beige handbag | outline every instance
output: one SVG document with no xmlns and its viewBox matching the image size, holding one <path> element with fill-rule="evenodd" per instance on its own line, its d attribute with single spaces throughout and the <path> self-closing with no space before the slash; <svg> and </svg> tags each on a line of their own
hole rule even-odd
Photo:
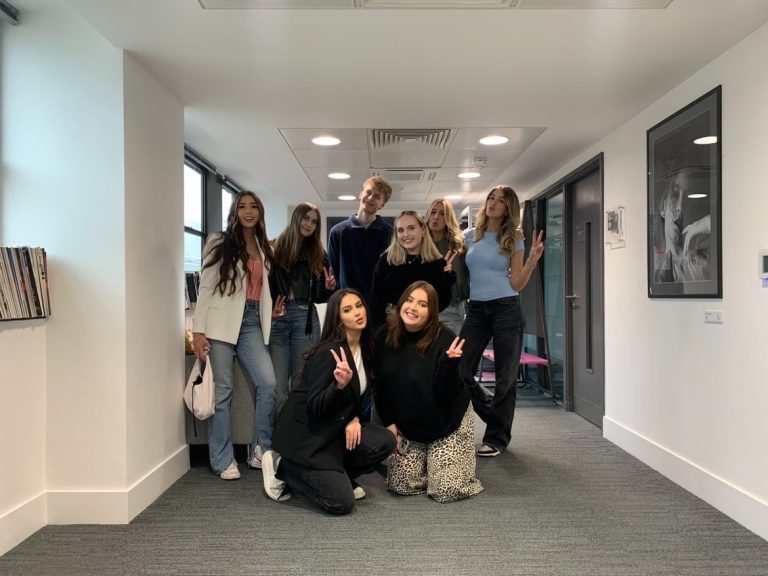
<svg viewBox="0 0 768 576">
<path fill-rule="evenodd" d="M 200 420 L 205 420 L 215 413 L 215 386 L 212 366 L 209 356 L 206 363 L 201 363 L 199 358 L 196 360 L 188 379 L 183 396 L 186 405 L 196 418 Z"/>
</svg>

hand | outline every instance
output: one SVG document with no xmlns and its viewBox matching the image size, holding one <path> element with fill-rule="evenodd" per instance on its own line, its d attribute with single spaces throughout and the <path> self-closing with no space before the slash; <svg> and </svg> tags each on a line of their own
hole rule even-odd
<svg viewBox="0 0 768 576">
<path fill-rule="evenodd" d="M 446 266 L 443 269 L 444 272 L 449 273 L 452 271 L 452 263 L 456 256 L 457 256 L 457 252 L 453 251 L 454 250 L 449 250 L 444 257 L 446 262 Z"/>
<path fill-rule="evenodd" d="M 272 311 L 271 318 L 273 322 L 278 319 L 282 317 L 286 314 L 285 304 L 286 300 L 286 296 L 282 295 L 279 295 L 276 300 Z"/>
<path fill-rule="evenodd" d="M 711 218 L 709 214 L 688 225 L 681 231 L 684 238 L 683 253 L 684 258 L 688 254 L 690 242 L 698 236 L 709 236 L 711 233 Z"/>
<path fill-rule="evenodd" d="M 330 351 L 336 362 L 336 367 L 333 373 L 338 388 L 343 389 L 348 385 L 352 378 L 353 373 L 347 361 L 344 348 L 342 347 L 340 351 L 341 356 L 337 355 L 335 351 L 332 348 Z"/>
<path fill-rule="evenodd" d="M 543 237 L 544 233 L 543 229 L 538 232 L 534 230 L 531 248 L 526 264 L 530 269 L 534 268 L 542 256 L 544 251 Z"/>
<path fill-rule="evenodd" d="M 193 333 L 193 349 L 196 355 L 200 360 L 200 361 L 205 362 L 208 354 L 211 348 L 210 343 L 203 333 Z"/>
<path fill-rule="evenodd" d="M 328 268 L 324 267 L 323 269 L 325 284 L 325 288 L 329 291 L 335 291 L 337 283 L 332 270 L 329 266 Z"/>
<path fill-rule="evenodd" d="M 361 425 L 358 418 L 356 417 L 351 421 L 349 422 L 345 428 L 345 443 L 347 450 L 353 450 L 361 443 Z"/>
<path fill-rule="evenodd" d="M 466 339 L 461 339 L 457 336 L 453 341 L 446 353 L 449 358 L 458 358 L 462 356 L 462 349 Z"/>
<path fill-rule="evenodd" d="M 401 448 L 400 443 L 402 436 L 399 435 L 399 430 L 396 424 L 394 423 L 386 427 L 394 436 L 396 440 L 396 446 L 395 450 L 397 453 L 401 453 Z"/>
</svg>

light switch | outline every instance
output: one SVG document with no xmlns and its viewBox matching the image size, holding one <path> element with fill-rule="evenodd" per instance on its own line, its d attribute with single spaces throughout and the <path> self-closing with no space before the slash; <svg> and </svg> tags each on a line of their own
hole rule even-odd
<svg viewBox="0 0 768 576">
<path fill-rule="evenodd" d="M 723 317 L 723 312 L 720 310 L 704 310 L 704 319 L 705 323 L 714 323 L 721 324 L 724 322 Z"/>
</svg>

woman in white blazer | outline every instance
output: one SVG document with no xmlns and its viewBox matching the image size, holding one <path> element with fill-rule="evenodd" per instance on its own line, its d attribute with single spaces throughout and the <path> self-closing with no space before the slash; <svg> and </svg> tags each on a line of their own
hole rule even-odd
<svg viewBox="0 0 768 576">
<path fill-rule="evenodd" d="M 233 453 L 230 428 L 230 408 L 233 386 L 233 357 L 235 353 L 253 388 L 255 405 L 253 437 L 249 465 L 261 468 L 261 453 L 270 449 L 275 412 L 275 376 L 267 345 L 269 341 L 272 316 L 284 312 L 281 298 L 274 311 L 267 278 L 273 262 L 273 251 L 267 239 L 263 204 L 253 192 L 240 192 L 233 201 L 224 232 L 212 234 L 207 241 L 204 251 L 198 298 L 193 321 L 193 344 L 196 355 L 202 360 L 210 357 L 214 372 L 216 407 L 208 425 L 210 463 L 214 472 L 226 481 L 239 479 L 240 475 Z"/>
</svg>

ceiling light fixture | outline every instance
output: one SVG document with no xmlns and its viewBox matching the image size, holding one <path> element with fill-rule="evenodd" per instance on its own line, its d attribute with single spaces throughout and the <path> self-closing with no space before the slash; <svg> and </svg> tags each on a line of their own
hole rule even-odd
<svg viewBox="0 0 768 576">
<path fill-rule="evenodd" d="M 704 136 L 706 137 L 701 137 L 694 140 L 694 144 L 701 145 L 709 145 L 717 143 L 717 136 Z"/>
<path fill-rule="evenodd" d="M 356 198 L 356 196 L 350 195 L 341 195 L 337 197 L 339 200 L 348 201 L 355 200 Z"/>
<path fill-rule="evenodd" d="M 480 177 L 481 174 L 479 172 L 471 171 L 466 171 L 461 173 L 460 174 L 459 172 L 458 177 L 464 179 L 472 179 Z"/>
<path fill-rule="evenodd" d="M 694 194 L 690 194 L 686 197 L 693 199 L 696 199 L 703 198 L 707 197 L 707 194 L 699 193 L 692 193 Z"/>
<path fill-rule="evenodd" d="M 336 180 L 345 180 L 351 178 L 350 174 L 342 172 L 334 172 L 328 174 L 328 178 Z"/>
<path fill-rule="evenodd" d="M 501 145 L 506 143 L 510 140 L 507 137 L 498 135 L 492 135 L 481 138 L 478 143 L 489 146 Z"/>
<path fill-rule="evenodd" d="M 331 136 L 319 136 L 312 139 L 312 143 L 319 146 L 334 146 L 340 144 L 341 140 L 338 138 Z"/>
</svg>

